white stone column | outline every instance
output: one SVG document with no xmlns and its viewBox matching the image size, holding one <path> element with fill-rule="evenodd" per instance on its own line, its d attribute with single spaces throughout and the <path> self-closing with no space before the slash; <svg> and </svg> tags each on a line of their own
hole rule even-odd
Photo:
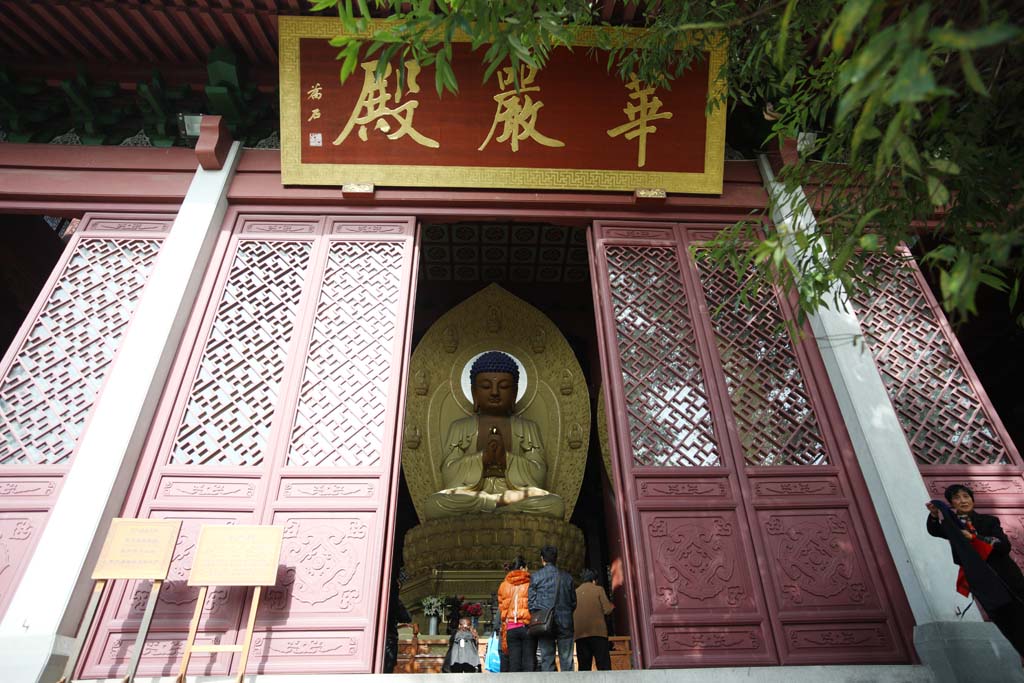
<svg viewBox="0 0 1024 683">
<path fill-rule="evenodd" d="M 851 303 L 842 302 L 822 308 L 808 317 L 871 497 L 869 504 L 876 512 L 916 622 L 914 643 L 922 660 L 932 668 L 938 680 L 954 681 L 967 672 L 972 680 L 1010 681 L 1023 679 L 1019 657 L 992 624 L 981 622 L 978 610 L 972 607 L 962 618 L 957 615 L 971 602 L 955 592 L 956 571 L 945 542 L 926 533 L 924 504 L 930 497 L 869 349 Z M 757 161 L 766 188 L 774 203 L 772 220 L 779 234 L 813 233 L 816 221 L 801 187 L 789 193 L 776 179 L 767 158 L 762 154 Z"/>
<path fill-rule="evenodd" d="M 145 438 L 209 261 L 227 208 L 227 192 L 241 153 L 239 143 L 235 142 L 220 170 L 197 170 L 155 264 L 87 424 L 61 492 L 0 627 L 0 681 L 15 683 L 53 683 L 60 676 L 93 585 L 89 577 L 110 520 L 120 512 Z"/>
</svg>

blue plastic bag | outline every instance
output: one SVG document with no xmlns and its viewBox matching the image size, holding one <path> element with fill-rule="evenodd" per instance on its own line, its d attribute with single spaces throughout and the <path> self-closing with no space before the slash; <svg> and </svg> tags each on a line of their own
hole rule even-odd
<svg viewBox="0 0 1024 683">
<path fill-rule="evenodd" d="M 484 667 L 485 670 L 492 673 L 499 673 L 501 669 L 501 646 L 500 637 L 497 632 L 493 632 L 488 641 L 487 651 L 485 656 Z"/>
</svg>

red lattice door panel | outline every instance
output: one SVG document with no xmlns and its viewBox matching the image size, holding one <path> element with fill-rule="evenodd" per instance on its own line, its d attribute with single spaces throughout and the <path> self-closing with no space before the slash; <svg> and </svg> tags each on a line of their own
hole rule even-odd
<svg viewBox="0 0 1024 683">
<path fill-rule="evenodd" d="M 2 617 L 57 498 L 89 412 L 130 321 L 173 217 L 165 215 L 113 214 L 86 214 L 0 365 L 0 613 Z"/>
<path fill-rule="evenodd" d="M 215 260 L 176 364 L 124 514 L 184 520 L 169 579 L 161 593 L 140 672 L 166 675 L 175 671 L 198 591 L 186 585 L 199 527 L 204 523 L 265 523 L 285 527 L 278 584 L 263 593 L 249 664 L 250 673 L 371 672 L 380 658 L 382 577 L 392 543 L 394 484 L 398 463 L 394 443 L 405 365 L 413 260 L 413 223 L 407 219 L 316 216 L 241 215 L 226 223 Z M 107 597 L 82 670 L 86 678 L 121 676 L 148 596 L 144 586 L 118 584 Z M 247 590 L 219 588 L 209 594 L 196 642 L 230 644 L 237 641 Z M 234 655 L 219 653 L 194 657 L 191 672 L 226 673 Z"/>
<path fill-rule="evenodd" d="M 711 228 L 681 225 L 600 223 L 593 232 L 595 286 L 616 473 L 627 538 L 636 623 L 651 625 L 635 634 L 646 667 L 668 667 L 908 662 L 911 615 L 872 509 L 859 503 L 868 498 L 825 374 L 810 337 L 794 342 L 783 325 L 795 316 L 770 286 L 743 302 L 735 273 L 715 270 L 699 247 L 714 234 Z"/>
<path fill-rule="evenodd" d="M 1024 567 L 1024 462 L 991 403 L 908 249 L 902 248 L 894 255 L 872 255 L 868 273 L 878 285 L 869 292 L 856 292 L 853 302 L 862 330 L 930 495 L 941 499 L 944 489 L 952 483 L 965 483 L 978 495 L 979 511 L 998 515 L 1011 540 L 1016 561 Z"/>
</svg>

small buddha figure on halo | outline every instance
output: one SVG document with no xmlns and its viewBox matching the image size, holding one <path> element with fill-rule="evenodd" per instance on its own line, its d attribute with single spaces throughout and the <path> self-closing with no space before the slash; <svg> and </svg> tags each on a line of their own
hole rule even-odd
<svg viewBox="0 0 1024 683">
<path fill-rule="evenodd" d="M 452 422 L 444 444 L 441 471 L 444 488 L 427 499 L 424 510 L 425 518 L 432 519 L 477 512 L 519 512 L 561 518 L 564 513 L 564 503 L 561 497 L 544 489 L 547 463 L 538 427 L 533 421 L 513 414 L 518 389 L 519 371 L 517 364 L 508 354 L 490 350 L 476 359 L 471 367 L 470 376 L 475 414 Z"/>
</svg>

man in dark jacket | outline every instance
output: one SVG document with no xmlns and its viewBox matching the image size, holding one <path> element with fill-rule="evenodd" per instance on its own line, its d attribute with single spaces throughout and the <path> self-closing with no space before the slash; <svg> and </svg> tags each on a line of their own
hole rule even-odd
<svg viewBox="0 0 1024 683">
<path fill-rule="evenodd" d="M 397 662 L 399 638 L 398 627 L 399 623 L 408 623 L 412 621 L 411 616 L 399 597 L 399 583 L 397 576 L 392 582 L 386 626 L 386 632 L 384 658 L 384 673 L 392 673 Z"/>
<path fill-rule="evenodd" d="M 953 484 L 945 490 L 944 495 L 957 519 L 950 518 L 944 522 L 937 505 L 928 502 L 927 529 L 930 535 L 950 540 L 954 562 L 966 571 L 970 591 L 986 611 L 989 617 L 1020 654 L 1024 655 L 1024 575 L 1010 555 L 1011 545 L 997 517 L 978 513 L 974 509 L 974 495 L 972 489 L 960 484 Z M 992 547 L 984 560 L 970 544 L 976 539 Z"/>
<path fill-rule="evenodd" d="M 573 648 L 574 634 L 573 615 L 576 605 L 576 596 L 572 576 L 557 567 L 558 548 L 548 544 L 541 549 L 541 559 L 542 567 L 532 573 L 528 595 L 528 604 L 531 614 L 538 610 L 554 608 L 554 633 L 550 636 L 538 638 L 541 671 L 556 671 L 554 660 L 556 645 L 561 671 L 573 671 Z M 532 622 L 536 623 L 536 617 L 532 617 Z"/>
</svg>

